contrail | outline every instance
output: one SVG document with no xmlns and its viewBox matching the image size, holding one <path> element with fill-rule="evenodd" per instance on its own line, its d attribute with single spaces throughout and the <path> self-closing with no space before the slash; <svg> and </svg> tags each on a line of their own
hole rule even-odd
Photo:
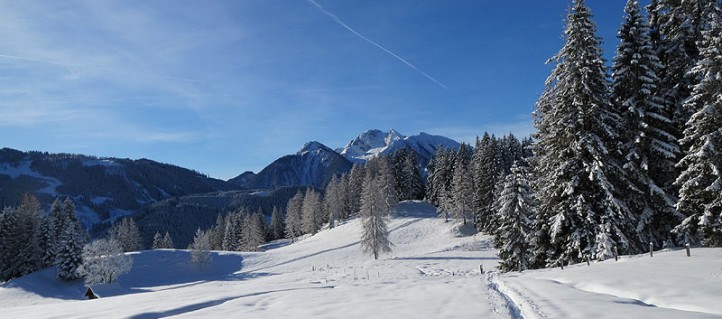
<svg viewBox="0 0 722 319">
<path fill-rule="evenodd" d="M 398 55 L 374 41 L 361 34 L 354 29 L 349 26 L 334 14 L 327 10 L 314 0 L 306 0 L 318 9 L 324 14 L 328 16 L 335 22 L 352 33 L 368 43 L 380 49 L 403 63 L 418 72 L 425 77 L 438 85 L 444 89 L 448 89 L 448 87 L 442 83 L 421 70 L 414 65 Z"/>
<path fill-rule="evenodd" d="M 47 60 L 37 59 L 18 56 L 0 54 L 0 58 L 4 58 L 11 59 L 26 61 L 31 62 L 42 63 L 59 65 L 63 65 L 65 66 L 66 64 L 60 62 Z"/>
</svg>

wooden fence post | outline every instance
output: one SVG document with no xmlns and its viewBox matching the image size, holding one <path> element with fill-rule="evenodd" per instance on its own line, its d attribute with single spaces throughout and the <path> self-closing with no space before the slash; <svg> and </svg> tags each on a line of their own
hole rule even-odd
<svg viewBox="0 0 722 319">
<path fill-rule="evenodd" d="M 653 257 L 653 249 L 654 247 L 652 242 L 650 242 L 649 245 L 650 257 Z"/>
<path fill-rule="evenodd" d="M 686 253 L 687 257 L 690 257 L 691 256 L 690 251 L 690 244 L 688 243 L 687 242 L 685 246 L 686 248 Z"/>
</svg>

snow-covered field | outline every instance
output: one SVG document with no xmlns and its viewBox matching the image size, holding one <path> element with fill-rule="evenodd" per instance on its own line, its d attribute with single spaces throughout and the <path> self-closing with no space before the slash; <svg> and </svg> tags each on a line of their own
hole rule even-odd
<svg viewBox="0 0 722 319">
<path fill-rule="evenodd" d="M 566 318 L 722 318 L 722 306 L 717 302 L 722 293 L 722 249 L 695 249 L 691 258 L 684 257 L 684 251 L 657 252 L 654 258 L 643 256 L 626 257 L 621 260 L 572 266 L 568 268 L 505 274 L 491 273 L 498 260 L 490 238 L 482 235 L 465 236 L 468 230 L 457 223 L 446 223 L 437 217 L 432 207 L 421 203 L 403 203 L 390 225 L 393 252 L 377 261 L 361 253 L 359 220 L 355 220 L 289 245 L 274 244 L 266 252 L 252 253 L 214 252 L 213 263 L 200 271 L 189 264 L 189 253 L 181 250 L 146 251 L 133 254 L 134 268 L 115 285 L 95 289 L 103 298 L 83 301 L 81 284 L 56 282 L 51 270 L 44 270 L 4 284 L 0 288 L 1 317 L 6 318 L 199 318 Z M 479 265 L 487 272 L 481 275 Z"/>
</svg>

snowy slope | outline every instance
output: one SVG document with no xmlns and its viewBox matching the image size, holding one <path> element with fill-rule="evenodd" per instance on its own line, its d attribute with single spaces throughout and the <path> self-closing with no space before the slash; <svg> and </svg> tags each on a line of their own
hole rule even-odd
<svg viewBox="0 0 722 319">
<path fill-rule="evenodd" d="M 416 151 L 419 156 L 420 162 L 427 163 L 431 158 L 439 146 L 451 149 L 459 149 L 459 143 L 448 138 L 440 136 L 430 135 L 423 132 L 417 135 L 409 136 L 405 136 L 392 129 L 387 133 L 377 130 L 370 130 L 363 133 L 351 141 L 344 147 L 336 151 L 352 162 L 357 163 L 363 163 L 374 157 L 381 155 L 389 155 L 400 149 L 408 147 Z"/>
<path fill-rule="evenodd" d="M 722 304 L 718 301 L 722 293 L 722 249 L 710 249 L 700 248 L 692 250 L 692 256 L 688 258 L 683 250 L 656 252 L 652 258 L 648 255 L 624 256 L 619 261 L 609 260 L 598 263 L 574 265 L 562 270 L 558 268 L 506 274 L 495 279 L 502 290 L 520 307 L 525 318 L 569 318 L 624 317 L 629 314 L 635 318 L 722 318 Z"/>
<path fill-rule="evenodd" d="M 48 269 L 0 286 L 0 299 L 3 305 L 2 316 L 9 318 L 151 318 L 407 318 L 722 318 L 722 311 L 716 301 L 720 295 L 721 249 L 695 250 L 693 258 L 680 257 L 678 252 L 661 253 L 652 258 L 634 257 L 594 264 L 573 266 L 560 270 L 545 270 L 506 274 L 489 273 L 498 262 L 490 237 L 480 235 L 462 236 L 467 229 L 456 223 L 446 223 L 437 217 L 434 208 L 422 203 L 403 203 L 389 225 L 394 251 L 377 261 L 362 254 L 359 243 L 360 222 L 356 219 L 291 244 L 275 243 L 266 252 L 250 253 L 215 252 L 212 266 L 201 271 L 188 264 L 189 252 L 169 250 L 133 253 L 134 269 L 114 286 L 97 289 L 103 298 L 96 300 L 80 300 L 81 285 L 56 283 Z M 479 271 L 480 264 L 488 271 L 482 275 Z M 651 298 L 654 294 L 660 294 L 659 300 Z M 678 304 L 684 300 L 685 309 Z"/>
</svg>

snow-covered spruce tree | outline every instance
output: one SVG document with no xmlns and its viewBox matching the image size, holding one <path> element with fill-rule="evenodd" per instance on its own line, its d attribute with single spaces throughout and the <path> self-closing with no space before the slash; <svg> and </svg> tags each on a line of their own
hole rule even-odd
<svg viewBox="0 0 722 319">
<path fill-rule="evenodd" d="M 722 153 L 722 62 L 722 22 L 719 2 L 708 3 L 704 11 L 709 27 L 702 32 L 700 57 L 696 65 L 691 71 L 691 75 L 702 79 L 694 88 L 690 97 L 683 106 L 694 113 L 687 123 L 682 144 L 687 150 L 685 157 L 677 164 L 682 171 L 677 181 L 680 186 L 680 198 L 676 208 L 687 217 L 674 231 L 690 243 L 700 242 L 706 246 L 722 246 Z"/>
<path fill-rule="evenodd" d="M 456 158 L 456 154 L 454 151 L 439 148 L 429 167 L 433 172 L 430 170 L 429 180 L 428 197 L 435 206 L 439 208 L 440 217 L 448 218 L 454 207 L 452 182 L 453 178 L 454 165 Z"/>
<path fill-rule="evenodd" d="M 361 212 L 362 232 L 361 245 L 364 253 L 371 254 L 377 260 L 380 253 L 386 253 L 391 251 L 391 243 L 388 238 L 389 235 L 387 227 L 388 219 L 388 213 L 380 187 L 375 179 L 368 173 L 363 183 L 361 199 Z"/>
<path fill-rule="evenodd" d="M 677 174 L 674 166 L 679 152 L 672 122 L 664 100 L 657 95 L 660 80 L 656 73 L 663 68 L 652 46 L 648 25 L 642 14 L 637 0 L 629 0 L 625 7 L 625 18 L 618 34 L 620 40 L 614 60 L 613 69 L 612 101 L 621 115 L 624 124 L 620 134 L 624 155 L 624 169 L 631 183 L 628 187 L 623 189 L 627 195 L 626 202 L 630 209 L 637 214 L 639 221 L 636 227 L 639 242 L 644 244 L 652 242 L 659 248 L 671 243 L 670 232 L 680 221 L 680 214 L 675 210 L 676 198 L 670 186 Z"/>
<path fill-rule="evenodd" d="M 175 245 L 171 236 L 167 230 L 163 238 L 163 244 L 164 248 L 171 249 L 175 248 Z"/>
<path fill-rule="evenodd" d="M 377 158 L 377 172 L 375 179 L 380 191 L 382 200 L 384 205 L 383 210 L 387 215 L 391 213 L 398 203 L 395 178 L 390 166 L 389 157 L 382 156 Z"/>
<path fill-rule="evenodd" d="M 454 218 L 462 219 L 465 226 L 467 223 L 467 219 L 472 211 L 472 205 L 474 189 L 473 188 L 473 183 L 470 170 L 469 169 L 469 163 L 465 163 L 462 156 L 458 156 L 456 162 L 452 181 L 453 189 L 454 205 L 453 214 Z"/>
<path fill-rule="evenodd" d="M 53 220 L 50 216 L 44 216 L 41 221 L 39 235 L 39 245 L 41 250 L 43 254 L 42 260 L 42 264 L 41 268 L 49 267 L 55 265 L 56 252 L 56 248 L 55 227 Z"/>
<path fill-rule="evenodd" d="M 44 253 L 40 247 L 39 242 L 42 219 L 42 214 L 39 203 L 33 195 L 26 194 L 23 197 L 20 204 L 17 208 L 5 208 L 3 211 L 3 221 L 0 227 L 0 239 L 3 239 L 0 248 L 0 281 L 4 281 L 31 273 L 39 269 L 43 264 L 43 257 Z"/>
<path fill-rule="evenodd" d="M 220 213 L 217 216 L 216 221 L 213 227 L 208 231 L 210 232 L 211 248 L 214 250 L 223 250 L 223 239 L 225 235 L 225 220 Z M 171 248 L 170 246 L 165 248 Z"/>
<path fill-rule="evenodd" d="M 718 0 L 653 0 L 648 7 L 653 44 L 664 67 L 658 75 L 661 79 L 659 89 L 660 96 L 667 102 L 675 128 L 675 136 L 681 138 L 687 122 L 693 112 L 683 107 L 684 101 L 690 96 L 693 86 L 698 80 L 695 75 L 689 72 L 696 63 L 699 55 L 698 40 L 702 38 L 701 32 L 703 28 L 704 20 L 702 16 L 703 8 L 708 4 Z"/>
<path fill-rule="evenodd" d="M 320 228 L 322 223 L 322 208 L 319 194 L 311 188 L 308 188 L 303 199 L 301 221 L 303 232 L 309 234 L 316 234 Z"/>
<path fill-rule="evenodd" d="M 140 232 L 133 218 L 131 217 L 125 217 L 110 228 L 109 235 L 119 242 L 124 252 L 128 252 L 141 250 L 141 241 Z"/>
<path fill-rule="evenodd" d="M 82 256 L 83 244 L 83 234 L 78 233 L 78 228 L 77 221 L 70 221 L 65 224 L 60 238 L 58 242 L 56 259 L 57 271 L 56 276 L 63 280 L 76 280 L 81 278 L 81 274 L 77 271 L 83 262 Z"/>
<path fill-rule="evenodd" d="M 442 155 L 442 148 L 440 147 L 436 149 L 434 156 L 433 155 L 426 167 L 427 173 L 427 182 L 425 192 L 425 197 L 427 201 L 434 205 L 438 206 L 438 200 L 437 179 L 438 179 L 437 174 L 440 171 L 437 171 L 437 163 L 439 162 Z"/>
<path fill-rule="evenodd" d="M 347 192 L 348 200 L 348 208 L 351 214 L 359 213 L 360 205 L 361 192 L 365 175 L 365 169 L 363 165 L 359 164 L 354 164 L 350 172 Z"/>
<path fill-rule="evenodd" d="M 400 200 L 419 200 L 424 198 L 424 186 L 423 179 L 419 170 L 418 164 L 416 156 L 416 152 L 409 148 L 404 148 L 397 151 L 394 155 L 391 161 L 394 178 L 396 182 L 397 198 Z"/>
<path fill-rule="evenodd" d="M 327 214 L 328 224 L 329 222 L 329 228 L 334 228 L 339 219 L 343 209 L 344 204 L 341 191 L 342 186 L 341 181 L 337 176 L 333 176 L 326 188 L 324 198 L 324 209 Z"/>
<path fill-rule="evenodd" d="M 287 205 L 287 209 L 285 223 L 286 225 L 285 230 L 286 238 L 290 238 L 293 243 L 294 239 L 302 234 L 301 216 L 303 204 L 303 193 L 299 190 L 295 196 L 290 199 Z"/>
<path fill-rule="evenodd" d="M 284 238 L 284 233 L 285 227 L 283 217 L 276 206 L 274 206 L 271 217 L 270 232 L 270 236 L 272 240 L 276 240 Z"/>
<path fill-rule="evenodd" d="M 94 241 L 84 246 L 82 254 L 83 264 L 78 268 L 78 272 L 84 279 L 85 285 L 89 287 L 94 285 L 111 283 L 117 280 L 119 276 L 130 271 L 132 267 L 132 260 L 129 256 L 124 254 L 119 242 L 112 238 L 102 238 Z"/>
<path fill-rule="evenodd" d="M 475 185 L 475 190 L 473 200 L 474 221 L 477 230 L 492 233 L 495 229 L 494 213 L 493 208 L 495 187 L 499 182 L 501 173 L 499 169 L 497 145 L 494 137 L 485 132 L 481 140 L 477 140 L 475 153 L 473 157 L 472 177 Z"/>
<path fill-rule="evenodd" d="M 263 225 L 264 222 L 262 213 L 257 213 L 252 215 L 249 215 L 244 226 L 245 228 L 243 235 L 243 241 L 245 245 L 244 251 L 258 251 L 260 246 L 265 242 L 265 239 Z"/>
<path fill-rule="evenodd" d="M 161 232 L 156 232 L 154 236 L 152 245 L 152 249 L 163 249 L 167 247 L 164 247 L 163 236 L 159 233 Z"/>
<path fill-rule="evenodd" d="M 626 253 L 640 251 L 636 244 L 635 219 L 619 196 L 618 184 L 625 182 L 621 166 L 616 162 L 617 134 L 620 118 L 614 111 L 610 102 L 606 68 L 602 56 L 601 41 L 595 34 L 596 28 L 589 10 L 583 0 L 574 0 L 568 18 L 564 36 L 566 43 L 550 61 L 557 64 L 546 82 L 546 89 L 537 103 L 537 109 L 534 113 L 538 141 L 535 147 L 539 190 L 537 194 L 540 213 L 551 218 L 549 228 L 553 251 L 550 252 L 548 264 L 553 265 L 563 261 L 578 262 L 586 256 L 599 259 L 613 255 L 613 246 L 618 245 L 620 251 Z"/>
<path fill-rule="evenodd" d="M 21 238 L 20 230 L 17 226 L 18 215 L 16 207 L 5 207 L 0 214 L 0 282 L 3 282 L 21 275 L 16 270 L 16 264 L 15 257 L 17 256 Z"/>
<path fill-rule="evenodd" d="M 533 255 L 530 245 L 531 236 L 534 236 L 532 219 L 535 214 L 535 204 L 526 167 L 520 166 L 515 163 L 504 180 L 503 189 L 497 201 L 499 209 L 497 213 L 500 225 L 495 237 L 496 243 L 500 248 L 499 256 L 501 260 L 498 268 L 503 271 L 522 271 L 532 267 Z"/>
<path fill-rule="evenodd" d="M 212 259 L 210 252 L 210 239 L 207 232 L 202 230 L 198 228 L 195 234 L 193 241 L 189 246 L 188 249 L 191 250 L 191 263 L 193 264 L 201 270 L 202 270 L 204 266 L 210 263 Z"/>
</svg>

